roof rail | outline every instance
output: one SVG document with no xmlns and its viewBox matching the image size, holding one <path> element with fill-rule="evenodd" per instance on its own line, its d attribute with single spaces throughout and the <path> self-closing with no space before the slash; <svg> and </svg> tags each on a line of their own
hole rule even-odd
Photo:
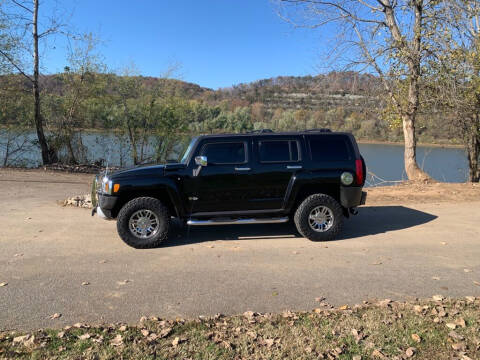
<svg viewBox="0 0 480 360">
<path fill-rule="evenodd" d="M 305 132 L 324 132 L 322 133 L 328 132 L 332 132 L 332 130 L 327 128 L 319 128 L 317 129 L 313 129 L 305 130 Z"/>
<path fill-rule="evenodd" d="M 251 134 L 256 134 L 269 133 L 273 133 L 274 131 L 270 129 L 261 129 L 257 130 L 254 130 L 246 133 Z"/>
</svg>

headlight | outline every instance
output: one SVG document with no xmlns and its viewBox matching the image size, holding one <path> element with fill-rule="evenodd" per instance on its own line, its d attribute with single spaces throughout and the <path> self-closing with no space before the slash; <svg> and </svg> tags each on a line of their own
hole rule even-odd
<svg viewBox="0 0 480 360">
<path fill-rule="evenodd" d="M 341 174 L 341 180 L 342 184 L 346 185 L 350 185 L 352 184 L 354 179 L 352 174 L 349 172 L 345 172 Z"/>
<path fill-rule="evenodd" d="M 111 195 L 112 191 L 112 181 L 107 178 L 109 177 L 103 177 L 102 182 L 102 193 Z"/>
</svg>

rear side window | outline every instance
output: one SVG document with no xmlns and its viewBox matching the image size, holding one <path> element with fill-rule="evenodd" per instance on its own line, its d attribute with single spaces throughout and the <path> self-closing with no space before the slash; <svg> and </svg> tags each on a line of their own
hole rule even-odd
<svg viewBox="0 0 480 360">
<path fill-rule="evenodd" d="M 335 161 L 345 161 L 353 159 L 353 150 L 351 149 L 351 145 L 348 140 L 345 136 L 337 135 L 324 135 L 326 136 L 310 137 L 309 142 L 312 160 L 320 162 Z"/>
<path fill-rule="evenodd" d="M 243 142 L 232 142 L 230 143 L 210 143 L 205 145 L 202 151 L 202 155 L 206 156 L 209 164 L 240 164 L 246 162 L 246 144 Z"/>
<path fill-rule="evenodd" d="M 298 146 L 296 140 L 273 140 L 269 141 L 261 141 L 258 143 L 259 149 L 259 156 L 260 162 L 264 163 L 273 162 L 290 162 L 299 160 Z"/>
</svg>

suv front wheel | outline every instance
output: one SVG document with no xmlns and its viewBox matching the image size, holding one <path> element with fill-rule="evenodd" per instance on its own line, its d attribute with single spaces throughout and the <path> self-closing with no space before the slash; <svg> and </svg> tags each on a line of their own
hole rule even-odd
<svg viewBox="0 0 480 360">
<path fill-rule="evenodd" d="M 167 238 L 168 234 L 170 219 L 167 208 L 156 198 L 146 197 L 139 197 L 130 201 L 123 206 L 118 215 L 117 222 L 117 230 L 119 235 L 126 244 L 135 248 L 150 248 L 159 246 L 161 242 Z"/>
<path fill-rule="evenodd" d="M 335 239 L 342 229 L 343 223 L 343 212 L 339 203 L 331 196 L 324 194 L 315 194 L 306 198 L 297 209 L 294 216 L 294 221 L 298 231 L 303 236 L 313 241 L 326 241 Z"/>
</svg>

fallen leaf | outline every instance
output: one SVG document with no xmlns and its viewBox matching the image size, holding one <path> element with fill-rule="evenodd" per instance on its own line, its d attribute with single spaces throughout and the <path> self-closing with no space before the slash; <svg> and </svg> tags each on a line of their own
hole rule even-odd
<svg viewBox="0 0 480 360">
<path fill-rule="evenodd" d="M 381 306 L 385 306 L 389 305 L 392 301 L 391 299 L 385 299 L 380 301 L 377 303 Z"/>
<path fill-rule="evenodd" d="M 130 282 L 131 282 L 131 281 L 127 279 L 122 281 L 117 281 L 117 284 L 120 285 L 125 285 Z"/>
<path fill-rule="evenodd" d="M 467 296 L 465 297 L 468 302 L 470 303 L 475 301 L 475 297 L 473 296 Z"/>
<path fill-rule="evenodd" d="M 21 257 L 25 254 L 21 253 L 16 253 L 18 254 L 14 254 L 14 257 Z"/>
<path fill-rule="evenodd" d="M 248 336 L 252 338 L 252 339 L 256 339 L 257 337 L 257 333 L 254 331 L 249 331 L 245 334 Z"/>
<path fill-rule="evenodd" d="M 146 337 L 151 333 L 146 329 L 142 329 L 141 332 L 144 337 Z"/>
<path fill-rule="evenodd" d="M 372 263 L 369 265 L 382 265 L 382 262 L 381 261 L 377 261 L 379 262 Z"/>
<path fill-rule="evenodd" d="M 274 342 L 274 339 L 265 339 L 265 343 L 268 348 L 271 348 L 269 347 L 273 346 Z"/>
<path fill-rule="evenodd" d="M 442 295 L 435 295 L 432 297 L 434 301 L 442 301 L 444 300 L 444 296 Z"/>
<path fill-rule="evenodd" d="M 84 283 L 83 281 L 81 285 L 84 286 L 90 285 L 90 283 L 86 281 Z"/>
<path fill-rule="evenodd" d="M 100 259 L 99 264 L 104 264 L 108 261 L 104 260 L 101 260 Z"/>
<path fill-rule="evenodd" d="M 65 333 L 66 332 L 62 331 L 58 333 L 57 334 L 58 339 L 59 338 L 63 338 L 65 334 Z"/>
<path fill-rule="evenodd" d="M 371 356 L 375 358 L 386 359 L 385 355 L 380 351 L 381 350 L 376 349 L 372 352 Z"/>
<path fill-rule="evenodd" d="M 451 329 L 453 330 L 456 329 L 457 325 L 453 323 L 447 323 L 446 326 Z"/>
<path fill-rule="evenodd" d="M 460 335 L 454 331 L 453 330 L 449 332 L 448 336 L 456 340 L 462 341 L 463 339 L 464 341 L 464 337 Z"/>
<path fill-rule="evenodd" d="M 159 333 L 160 338 L 164 338 L 168 336 L 171 332 L 172 330 L 173 329 L 169 327 L 164 329 L 160 332 L 160 335 Z"/>
<path fill-rule="evenodd" d="M 179 344 L 180 340 L 180 339 L 179 337 L 175 337 L 171 344 L 174 346 L 177 346 Z"/>
<path fill-rule="evenodd" d="M 298 253 L 300 252 L 296 251 L 291 252 L 296 255 L 296 254 L 300 254 Z"/>
<path fill-rule="evenodd" d="M 0 285 L 0 287 L 4 287 L 8 285 L 8 283 L 6 282 L 1 282 Z"/>
<path fill-rule="evenodd" d="M 466 273 L 469 273 L 473 271 L 470 269 L 465 268 L 463 271 Z"/>
<path fill-rule="evenodd" d="M 122 332 L 126 331 L 127 330 L 127 326 L 125 325 L 121 325 L 123 326 L 120 326 L 118 330 Z"/>
<path fill-rule="evenodd" d="M 460 317 L 461 318 L 456 319 L 455 322 L 456 325 L 462 327 L 462 328 L 466 327 L 466 323 L 464 319 Z"/>
<path fill-rule="evenodd" d="M 352 360 L 362 360 L 362 357 L 359 355 L 354 355 L 352 358 Z"/>
<path fill-rule="evenodd" d="M 453 350 L 458 351 L 464 351 L 466 350 L 466 346 L 465 343 L 461 342 L 457 343 L 455 343 L 451 345 Z"/>
<path fill-rule="evenodd" d="M 349 308 L 348 305 L 343 305 L 338 308 L 340 310 L 347 310 Z"/>
<path fill-rule="evenodd" d="M 61 317 L 62 315 L 59 313 L 55 313 L 49 317 L 51 318 L 49 319 L 57 319 Z"/>
<path fill-rule="evenodd" d="M 411 337 L 415 342 L 420 343 L 421 341 L 421 337 L 417 334 L 415 333 L 411 335 Z"/>
<path fill-rule="evenodd" d="M 480 282 L 476 281 L 473 281 L 474 284 L 478 286 L 480 286 Z"/>
<path fill-rule="evenodd" d="M 85 333 L 87 334 L 84 334 L 77 337 L 81 340 L 85 340 L 90 339 L 91 335 L 89 333 Z"/>
<path fill-rule="evenodd" d="M 412 347 L 409 347 L 406 351 L 405 353 L 408 358 L 409 358 L 415 355 L 416 349 Z"/>
<path fill-rule="evenodd" d="M 317 302 L 321 302 L 325 300 L 325 298 L 323 297 L 319 297 L 315 298 L 316 303 Z"/>
<path fill-rule="evenodd" d="M 463 354 L 461 359 L 464 360 L 474 360 L 468 356 L 464 354 Z"/>
<path fill-rule="evenodd" d="M 121 335 L 117 335 L 116 337 L 111 340 L 110 341 L 110 345 L 115 346 L 119 346 L 123 345 L 123 337 Z"/>
<path fill-rule="evenodd" d="M 443 245 L 447 245 L 447 242 L 444 242 L 444 241 L 439 244 Z"/>
<path fill-rule="evenodd" d="M 278 292 L 274 291 L 272 294 L 272 296 L 278 296 Z"/>
<path fill-rule="evenodd" d="M 440 280 L 440 277 L 436 276 L 433 276 L 432 279 L 437 281 Z"/>
</svg>

